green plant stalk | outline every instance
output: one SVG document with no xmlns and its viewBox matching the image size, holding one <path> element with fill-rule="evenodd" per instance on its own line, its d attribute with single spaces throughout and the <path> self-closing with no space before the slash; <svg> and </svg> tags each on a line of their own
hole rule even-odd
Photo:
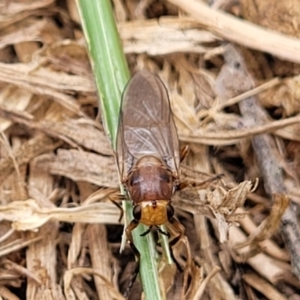
<svg viewBox="0 0 300 300">
<path fill-rule="evenodd" d="M 83 28 L 90 56 L 90 59 L 95 77 L 97 88 L 100 98 L 100 104 L 102 111 L 103 123 L 106 127 L 106 131 L 112 143 L 114 150 L 116 145 L 116 139 L 119 116 L 119 111 L 121 96 L 125 86 L 130 78 L 130 75 L 126 60 L 124 55 L 111 9 L 109 0 L 79 0 L 78 2 Z"/>
<path fill-rule="evenodd" d="M 129 71 L 114 19 L 110 0 L 77 0 L 77 4 L 81 18 L 83 28 L 89 52 L 91 62 L 96 82 L 103 119 L 106 131 L 111 141 L 114 150 L 116 150 L 116 140 L 119 118 L 119 111 L 122 93 L 130 77 Z M 152 235 L 147 235 L 147 238 L 139 236 L 148 229 L 144 225 L 139 225 L 133 232 L 133 238 L 136 246 L 140 252 L 141 256 L 140 271 L 140 276 L 146 299 L 165 299 L 159 286 L 159 282 L 157 270 L 157 258 L 154 241 Z M 132 204 L 126 201 L 126 220 L 125 225 L 132 220 Z"/>
</svg>

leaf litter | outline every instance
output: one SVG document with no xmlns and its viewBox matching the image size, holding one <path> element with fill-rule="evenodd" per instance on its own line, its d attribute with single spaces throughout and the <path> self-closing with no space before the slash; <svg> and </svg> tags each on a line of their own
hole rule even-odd
<svg viewBox="0 0 300 300">
<path fill-rule="evenodd" d="M 259 43 L 265 42 L 257 35 L 249 49 L 226 43 L 223 33 L 215 30 L 213 25 L 194 19 L 169 2 L 114 0 L 116 20 L 131 70 L 147 69 L 159 75 L 168 88 L 177 128 L 182 145 L 189 144 L 190 152 L 182 167 L 182 178 L 201 182 L 217 174 L 225 174 L 221 180 L 196 188 L 189 187 L 176 193 L 173 200 L 177 215 L 186 229 L 186 240 L 177 245 L 174 253 L 185 270 L 182 274 L 169 265 L 162 256 L 160 261 L 161 283 L 168 292 L 168 299 L 297 299 L 300 292 L 299 226 L 297 208 L 300 202 L 298 165 L 299 157 L 299 65 L 263 53 L 256 50 Z M 74 25 L 78 20 L 74 1 L 66 1 L 64 5 L 49 1 L 7 1 L 1 5 L 0 31 L 0 234 L 0 297 L 8 299 L 121 299 L 134 258 L 128 248 L 119 255 L 122 225 L 119 221 L 120 210 L 109 201 L 111 195 L 118 194 L 118 175 L 112 150 L 103 130 L 91 71 L 81 29 Z M 265 0 L 254 10 L 250 1 L 244 0 L 239 2 L 215 1 L 212 5 L 238 16 L 241 24 L 246 20 L 292 36 L 298 36 L 294 29 L 299 19 L 297 9 L 289 9 L 290 18 L 283 22 L 280 17 L 289 7 L 287 2 L 276 6 L 264 16 L 264 8 L 272 5 Z M 130 299 L 142 299 L 138 282 L 131 292 Z M 178 0 L 177 3 L 184 12 L 184 3 Z M 245 45 L 241 39 L 238 44 Z"/>
</svg>

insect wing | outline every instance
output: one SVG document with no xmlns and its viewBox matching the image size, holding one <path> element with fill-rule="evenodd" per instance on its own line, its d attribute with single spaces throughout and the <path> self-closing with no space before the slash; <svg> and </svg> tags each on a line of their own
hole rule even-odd
<svg viewBox="0 0 300 300">
<path fill-rule="evenodd" d="M 178 174 L 179 158 L 179 142 L 166 88 L 159 78 L 145 70 L 136 74 L 129 82 L 123 94 L 121 107 L 119 129 L 118 127 L 117 147 L 118 165 L 122 178 L 126 177 L 139 158 L 148 155 L 153 155 L 163 160 L 168 168 L 175 174 Z"/>
</svg>

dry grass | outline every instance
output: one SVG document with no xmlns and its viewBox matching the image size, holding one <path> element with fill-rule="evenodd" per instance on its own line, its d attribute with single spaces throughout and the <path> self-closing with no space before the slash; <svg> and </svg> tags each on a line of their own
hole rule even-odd
<svg viewBox="0 0 300 300">
<path fill-rule="evenodd" d="M 161 279 L 170 299 L 299 299 L 300 287 L 300 235 L 297 209 L 300 203 L 299 183 L 300 141 L 300 81 L 299 77 L 300 45 L 298 26 L 300 22 L 299 11 L 292 0 L 273 6 L 273 1 L 264 0 L 254 9 L 250 1 L 215 1 L 213 5 L 241 18 L 237 18 L 213 10 L 196 1 L 114 0 L 115 15 L 131 71 L 147 69 L 159 75 L 168 87 L 178 132 L 183 145 L 189 143 L 191 151 L 182 168 L 182 178 L 200 181 L 207 177 L 203 173 L 216 174 L 225 173 L 222 181 L 197 190 L 189 188 L 177 193 L 173 199 L 177 214 L 185 228 L 187 237 L 173 252 L 183 266 L 192 261 L 185 273 L 181 273 L 161 260 Z M 110 195 L 118 191 L 118 175 L 112 150 L 103 130 L 94 83 L 74 1 L 39 0 L 17 1 L 0 2 L 0 290 L 0 299 L 121 299 L 133 266 L 133 256 L 128 247 L 123 254 L 118 254 L 123 226 L 118 223 L 119 211 L 108 199 Z M 133 289 L 129 299 L 142 299 L 138 282 Z M 233 41 L 246 49 L 223 41 Z M 265 27 L 256 28 L 254 23 Z"/>
</svg>

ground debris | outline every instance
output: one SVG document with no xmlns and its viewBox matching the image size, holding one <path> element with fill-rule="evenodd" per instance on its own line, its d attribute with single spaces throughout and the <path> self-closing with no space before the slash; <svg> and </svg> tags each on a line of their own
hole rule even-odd
<svg viewBox="0 0 300 300">
<path fill-rule="evenodd" d="M 189 144 L 190 152 L 182 164 L 181 179 L 199 183 L 198 187 L 189 186 L 175 193 L 173 201 L 177 216 L 186 229 L 186 236 L 173 252 L 180 266 L 190 265 L 181 273 L 163 259 L 159 262 L 161 281 L 170 299 L 296 299 L 300 293 L 299 222 L 300 144 L 300 72 L 299 9 L 293 0 L 278 2 L 267 0 L 258 2 L 222 0 L 210 1 L 211 6 L 192 0 L 147 1 L 113 0 L 117 25 L 132 74 L 144 68 L 158 75 L 167 86 L 181 145 Z M 110 142 L 104 133 L 93 76 L 74 1 L 32 0 L 20 1 L 13 0 L 0 2 L 0 299 L 124 299 L 121 295 L 133 259 L 125 248 L 124 254 L 119 254 L 123 221 L 119 222 L 120 210 L 110 200 L 119 198 L 119 176 Z M 131 299 L 140 299 L 138 291 Z M 220 174 L 217 180 L 209 180 Z"/>
</svg>

